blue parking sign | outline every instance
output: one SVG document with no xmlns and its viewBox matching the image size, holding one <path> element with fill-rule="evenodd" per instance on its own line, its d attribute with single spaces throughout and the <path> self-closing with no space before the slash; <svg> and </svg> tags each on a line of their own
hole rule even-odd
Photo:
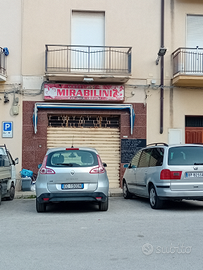
<svg viewBox="0 0 203 270">
<path fill-rule="evenodd" d="M 12 138 L 13 136 L 13 122 L 2 122 L 3 126 L 2 124 L 3 127 L 2 136 L 4 138 Z"/>
</svg>

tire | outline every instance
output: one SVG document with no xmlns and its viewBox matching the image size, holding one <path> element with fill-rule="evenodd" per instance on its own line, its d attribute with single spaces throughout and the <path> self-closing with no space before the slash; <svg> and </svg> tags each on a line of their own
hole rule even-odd
<svg viewBox="0 0 203 270">
<path fill-rule="evenodd" d="M 150 205 L 152 209 L 158 209 L 162 208 L 163 203 L 162 199 L 161 201 L 157 195 L 154 185 L 151 185 L 149 189 L 149 199 Z"/>
<path fill-rule="evenodd" d="M 13 184 L 10 188 L 9 195 L 9 196 L 5 198 L 8 200 L 13 200 L 15 196 L 15 187 Z"/>
<path fill-rule="evenodd" d="M 126 181 L 124 181 L 123 184 L 123 195 L 124 199 L 128 199 L 132 198 L 132 194 L 129 192 Z"/>
<path fill-rule="evenodd" d="M 0 204 L 1 206 L 2 196 L 2 188 L 0 184 Z"/>
<path fill-rule="evenodd" d="M 99 205 L 99 210 L 102 211 L 107 211 L 108 209 L 108 196 L 105 202 L 100 202 Z"/>
<path fill-rule="evenodd" d="M 38 213 L 41 212 L 45 212 L 46 210 L 46 204 L 44 203 L 40 203 L 36 198 L 36 210 Z"/>
</svg>

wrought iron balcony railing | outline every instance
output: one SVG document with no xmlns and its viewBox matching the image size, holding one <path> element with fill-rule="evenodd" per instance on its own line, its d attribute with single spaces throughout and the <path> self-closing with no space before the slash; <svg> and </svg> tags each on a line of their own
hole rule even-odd
<svg viewBox="0 0 203 270">
<path fill-rule="evenodd" d="M 131 75 L 131 58 L 132 48 L 128 47 L 90 46 L 68 45 L 46 45 L 45 58 L 45 69 L 46 73 L 81 73 L 110 74 Z"/>
<path fill-rule="evenodd" d="M 203 48 L 197 48 L 179 48 L 172 54 L 173 62 L 173 75 L 179 74 L 198 75 L 203 76 Z"/>
<path fill-rule="evenodd" d="M 2 75 L 6 77 L 7 74 L 6 69 L 6 58 L 5 54 L 3 50 L 4 49 L 0 47 L 0 75 Z"/>
</svg>

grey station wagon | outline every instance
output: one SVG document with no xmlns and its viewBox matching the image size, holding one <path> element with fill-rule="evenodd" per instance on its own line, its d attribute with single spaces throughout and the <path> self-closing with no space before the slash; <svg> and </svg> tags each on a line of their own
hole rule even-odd
<svg viewBox="0 0 203 270">
<path fill-rule="evenodd" d="M 45 156 L 42 164 L 38 172 L 38 176 L 36 182 L 36 208 L 37 212 L 42 212 L 46 211 L 46 206 L 50 203 L 65 201 L 85 201 L 94 202 L 99 205 L 99 210 L 104 211 L 108 211 L 108 200 L 109 182 L 105 168 L 106 164 L 102 162 L 98 152 L 92 148 L 64 148 L 53 148 L 48 150 Z"/>
<path fill-rule="evenodd" d="M 203 145 L 190 144 L 176 145 L 169 145 L 162 143 L 157 143 L 155 144 L 149 145 L 136 153 L 129 164 L 123 165 L 126 169 L 123 178 L 123 197 L 126 199 L 130 198 L 134 195 L 149 198 L 150 205 L 153 209 L 162 208 L 164 200 L 180 200 L 184 199 L 189 200 L 203 200 Z"/>
</svg>

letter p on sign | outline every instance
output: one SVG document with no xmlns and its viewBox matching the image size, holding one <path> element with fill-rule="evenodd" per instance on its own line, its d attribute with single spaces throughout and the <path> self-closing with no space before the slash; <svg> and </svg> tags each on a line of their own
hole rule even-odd
<svg viewBox="0 0 203 270">
<path fill-rule="evenodd" d="M 12 138 L 13 136 L 13 122 L 2 122 L 3 125 L 1 126 L 3 126 L 2 135 L 3 138 Z"/>
</svg>

